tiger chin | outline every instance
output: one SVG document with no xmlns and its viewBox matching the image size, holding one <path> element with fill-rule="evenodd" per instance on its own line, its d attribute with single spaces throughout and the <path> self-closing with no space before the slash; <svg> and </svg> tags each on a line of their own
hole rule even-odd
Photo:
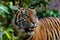
<svg viewBox="0 0 60 40">
<path fill-rule="evenodd" d="M 12 23 L 14 27 L 16 35 L 18 35 L 20 38 L 20 40 L 60 40 L 60 19 L 59 18 L 51 17 L 40 18 L 39 20 L 37 19 L 36 14 L 34 11 L 34 10 L 24 8 L 20 10 L 22 11 L 21 12 L 17 12 L 14 16 Z"/>
</svg>

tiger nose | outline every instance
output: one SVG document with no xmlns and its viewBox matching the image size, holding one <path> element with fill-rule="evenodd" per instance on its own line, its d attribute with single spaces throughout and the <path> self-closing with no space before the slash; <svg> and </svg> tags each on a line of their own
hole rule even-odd
<svg viewBox="0 0 60 40">
<path fill-rule="evenodd" d="M 32 27 L 36 28 L 37 24 L 35 23 L 30 22 L 29 25 L 31 27 Z"/>
<path fill-rule="evenodd" d="M 34 24 L 30 22 L 29 25 L 31 27 L 35 26 L 34 25 Z"/>
</svg>

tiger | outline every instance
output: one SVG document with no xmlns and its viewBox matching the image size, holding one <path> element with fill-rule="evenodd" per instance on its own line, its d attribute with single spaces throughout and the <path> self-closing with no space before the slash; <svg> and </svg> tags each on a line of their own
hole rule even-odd
<svg viewBox="0 0 60 40">
<path fill-rule="evenodd" d="M 34 9 L 24 8 L 19 9 L 22 11 L 17 11 L 15 15 L 14 13 L 14 16 L 12 20 L 12 23 L 15 30 L 16 35 L 20 37 L 20 40 L 60 40 L 60 19 L 55 17 L 46 17 L 38 19 L 36 15 L 36 10 Z"/>
</svg>

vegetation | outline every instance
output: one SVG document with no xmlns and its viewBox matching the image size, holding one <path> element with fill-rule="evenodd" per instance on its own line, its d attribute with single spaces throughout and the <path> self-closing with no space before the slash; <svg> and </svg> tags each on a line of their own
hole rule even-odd
<svg viewBox="0 0 60 40">
<path fill-rule="evenodd" d="M 19 8 L 15 7 L 17 1 L 18 6 L 21 7 L 31 8 L 35 8 L 38 7 L 37 14 L 38 18 L 51 16 L 55 17 L 59 17 L 58 11 L 53 9 L 48 9 L 47 10 L 46 5 L 50 5 L 48 3 L 43 0 L 7 0 L 3 1 L 5 0 L 0 0 L 0 40 L 17 40 L 19 38 L 14 36 L 14 31 L 13 27 L 11 23 L 11 21 L 15 12 L 15 10 L 19 10 L 17 9 Z M 33 4 L 33 2 L 34 2 L 34 3 Z"/>
</svg>

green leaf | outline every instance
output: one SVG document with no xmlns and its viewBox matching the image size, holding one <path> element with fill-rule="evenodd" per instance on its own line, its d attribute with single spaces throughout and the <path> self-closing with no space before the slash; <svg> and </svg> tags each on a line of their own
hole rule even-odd
<svg viewBox="0 0 60 40">
<path fill-rule="evenodd" d="M 30 6 L 26 4 L 23 4 L 23 8 L 24 7 L 28 8 Z"/>
<path fill-rule="evenodd" d="M 6 19 L 6 17 L 5 13 L 0 13 L 1 16 Z"/>
<path fill-rule="evenodd" d="M 48 0 L 49 2 L 51 1 L 49 0 Z"/>
<path fill-rule="evenodd" d="M 14 10 L 18 10 L 18 8 L 14 6 L 10 6 L 11 9 Z"/>
<path fill-rule="evenodd" d="M 0 28 L 0 40 L 2 40 L 2 35 L 3 37 L 4 32 L 2 32 L 2 28 Z"/>
<path fill-rule="evenodd" d="M 11 35 L 8 29 L 3 28 L 3 30 L 2 30 L 9 40 L 11 40 Z M 5 38 L 5 40 L 6 40 L 6 39 Z"/>
<path fill-rule="evenodd" d="M 10 34 L 6 31 L 4 31 L 4 32 L 8 38 L 10 40 L 11 40 L 11 38 Z"/>
<path fill-rule="evenodd" d="M 12 6 L 14 4 L 11 2 L 9 2 L 10 6 Z"/>
<path fill-rule="evenodd" d="M 0 8 L 1 12 L 4 12 L 9 14 L 8 7 L 7 7 L 2 4 L 0 4 Z"/>
</svg>

